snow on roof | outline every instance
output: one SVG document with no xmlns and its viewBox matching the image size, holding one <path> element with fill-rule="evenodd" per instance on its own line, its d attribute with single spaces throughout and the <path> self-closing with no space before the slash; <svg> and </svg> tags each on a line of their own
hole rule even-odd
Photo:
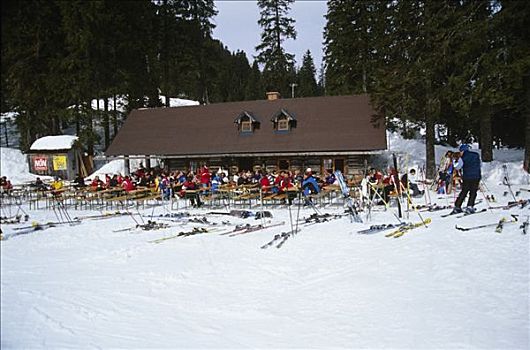
<svg viewBox="0 0 530 350">
<path fill-rule="evenodd" d="M 57 150 L 68 149 L 72 148 L 73 144 L 78 140 L 78 136 L 66 135 L 58 135 L 54 136 L 46 136 L 38 139 L 31 145 L 30 150 Z"/>
</svg>

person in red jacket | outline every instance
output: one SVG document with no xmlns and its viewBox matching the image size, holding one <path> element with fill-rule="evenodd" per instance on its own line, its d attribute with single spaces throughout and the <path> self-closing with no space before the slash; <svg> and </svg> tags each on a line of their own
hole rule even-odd
<svg viewBox="0 0 530 350">
<path fill-rule="evenodd" d="M 194 207 L 198 207 L 202 206 L 202 201 L 201 203 L 199 192 L 197 191 L 197 187 L 195 182 L 192 176 L 188 176 L 185 182 L 183 183 L 181 192 L 181 196 L 185 197 L 184 196 L 188 197 L 190 200 L 192 206 Z M 190 191 L 188 196 L 186 196 L 186 191 Z"/>
<path fill-rule="evenodd" d="M 260 170 L 259 173 L 260 176 L 259 183 L 261 187 L 263 193 L 271 192 L 270 191 L 270 187 L 271 185 L 269 180 L 267 176 Z"/>
<path fill-rule="evenodd" d="M 135 189 L 135 185 L 134 184 L 129 176 L 126 176 L 122 183 L 122 187 L 123 187 L 125 191 L 129 192 L 134 190 Z"/>
<path fill-rule="evenodd" d="M 199 174 L 200 178 L 200 183 L 202 188 L 206 188 L 210 187 L 211 183 L 211 174 L 207 166 L 205 164 L 200 170 Z M 204 190 L 202 193 L 206 193 Z"/>
<path fill-rule="evenodd" d="M 96 175 L 90 185 L 92 190 L 94 191 L 98 191 L 103 190 L 104 186 L 104 183 L 100 180 L 99 176 Z"/>
</svg>

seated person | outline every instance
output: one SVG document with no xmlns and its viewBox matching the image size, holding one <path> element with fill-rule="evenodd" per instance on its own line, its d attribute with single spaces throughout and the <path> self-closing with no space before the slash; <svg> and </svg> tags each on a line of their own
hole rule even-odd
<svg viewBox="0 0 530 350">
<path fill-rule="evenodd" d="M 13 186 L 10 180 L 8 180 L 6 176 L 3 176 L 1 180 L 0 180 L 2 192 L 4 193 L 8 193 L 8 194 L 13 190 Z"/>
<path fill-rule="evenodd" d="M 76 188 L 77 189 L 86 187 L 85 181 L 83 177 L 79 174 L 77 174 L 75 179 L 74 180 L 74 188 Z"/>
<path fill-rule="evenodd" d="M 35 181 L 34 186 L 35 186 L 37 190 L 41 191 L 45 191 L 47 190 L 47 186 L 44 183 L 40 178 L 41 177 L 37 177 Z"/>
<path fill-rule="evenodd" d="M 395 168 L 391 167 L 388 167 L 387 172 L 387 176 L 384 177 L 382 181 L 383 185 L 384 185 L 383 190 L 383 200 L 388 203 L 390 197 L 390 193 L 393 191 L 397 191 L 399 194 L 401 190 L 396 187 L 399 186 L 399 180 L 396 181 L 398 174 Z"/>
<path fill-rule="evenodd" d="M 424 194 L 424 191 L 420 191 L 418 186 L 415 182 L 416 178 L 416 171 L 415 169 L 411 169 L 408 174 L 404 174 L 401 179 L 401 182 L 403 186 L 403 188 L 407 189 L 407 188 L 412 191 L 412 197 L 414 197 L 419 196 Z"/>
<path fill-rule="evenodd" d="M 278 194 L 284 194 L 289 188 L 293 187 L 290 177 L 287 174 L 287 172 L 282 170 L 279 175 L 275 180 L 273 188 L 272 187 L 272 192 Z M 289 205 L 293 204 L 292 203 L 292 198 L 288 197 L 289 199 Z M 282 203 L 286 202 L 282 199 Z"/>
<path fill-rule="evenodd" d="M 197 185 L 192 176 L 188 176 L 187 180 L 183 183 L 182 188 L 180 195 L 183 197 L 186 193 L 186 191 L 195 191 L 192 195 L 187 197 L 191 200 L 190 201 L 191 205 L 194 207 L 198 207 L 202 206 L 201 200 L 200 199 L 199 192 L 195 190 L 197 190 Z"/>
<path fill-rule="evenodd" d="M 90 188 L 91 186 L 91 190 L 95 191 L 99 191 L 104 189 L 104 183 L 100 180 L 99 176 L 96 175 L 91 183 Z"/>
<path fill-rule="evenodd" d="M 54 180 L 51 184 L 51 188 L 53 196 L 54 195 L 58 195 L 61 193 L 64 186 L 63 182 L 57 175 Z"/>
<path fill-rule="evenodd" d="M 316 194 L 320 192 L 320 188 L 318 184 L 317 179 L 313 176 L 311 168 L 308 168 L 305 173 L 302 183 L 302 187 L 303 193 L 306 198 L 305 201 L 305 205 L 312 204 L 311 200 L 308 196 L 312 194 Z"/>
<path fill-rule="evenodd" d="M 324 186 L 331 185 L 335 184 L 336 182 L 337 181 L 335 176 L 331 169 L 326 169 L 325 172 Z"/>
<path fill-rule="evenodd" d="M 267 175 L 265 174 L 260 170 L 259 173 L 260 176 L 259 183 L 263 194 L 270 193 L 271 188 L 271 184 Z"/>
<path fill-rule="evenodd" d="M 116 174 L 114 174 L 110 180 L 109 183 L 109 188 L 111 188 L 118 187 L 120 184 L 118 180 L 118 175 Z"/>
<path fill-rule="evenodd" d="M 132 177 L 126 176 L 125 177 L 122 183 L 122 187 L 125 191 L 130 192 L 134 190 L 135 190 L 136 187 L 131 178 Z"/>
</svg>

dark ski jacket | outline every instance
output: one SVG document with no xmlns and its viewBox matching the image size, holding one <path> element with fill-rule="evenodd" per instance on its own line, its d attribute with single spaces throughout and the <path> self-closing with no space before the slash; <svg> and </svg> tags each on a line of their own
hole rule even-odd
<svg viewBox="0 0 530 350">
<path fill-rule="evenodd" d="M 463 174 L 463 180 L 481 180 L 481 162 L 480 157 L 478 153 L 469 151 L 465 151 L 461 158 L 463 162 L 463 168 L 462 166 Z"/>
</svg>

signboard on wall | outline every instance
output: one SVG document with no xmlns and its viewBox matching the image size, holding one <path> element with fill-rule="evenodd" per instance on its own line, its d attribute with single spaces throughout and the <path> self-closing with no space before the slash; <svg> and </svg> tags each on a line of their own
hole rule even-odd
<svg viewBox="0 0 530 350">
<path fill-rule="evenodd" d="M 67 157 L 63 155 L 59 155 L 57 156 L 53 156 L 53 169 L 54 171 L 63 170 L 67 170 Z"/>
<path fill-rule="evenodd" d="M 33 158 L 33 162 L 34 170 L 37 171 L 46 171 L 48 170 L 47 157 L 38 156 Z"/>
</svg>

